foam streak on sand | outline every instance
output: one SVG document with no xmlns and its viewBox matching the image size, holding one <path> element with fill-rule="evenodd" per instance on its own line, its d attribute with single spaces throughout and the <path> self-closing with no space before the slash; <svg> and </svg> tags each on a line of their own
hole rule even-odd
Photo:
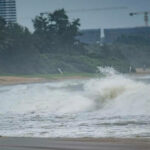
<svg viewBox="0 0 150 150">
<path fill-rule="evenodd" d="M 19 136 L 29 136 L 52 137 L 143 137 L 150 138 L 150 132 L 150 84 L 142 81 L 137 81 L 132 78 L 120 74 L 111 68 L 103 68 L 99 67 L 100 72 L 104 74 L 104 76 L 100 78 L 76 80 L 69 80 L 47 83 L 31 84 L 0 87 L 0 135 Z"/>
</svg>

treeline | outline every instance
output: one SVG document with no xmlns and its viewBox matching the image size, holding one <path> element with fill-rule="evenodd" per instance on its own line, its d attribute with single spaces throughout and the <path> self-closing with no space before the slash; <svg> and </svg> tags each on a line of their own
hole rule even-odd
<svg viewBox="0 0 150 150">
<path fill-rule="evenodd" d="M 127 36 L 123 35 L 118 38 L 117 39 L 117 40 L 113 42 L 111 46 L 113 50 L 114 49 L 119 49 L 119 50 L 130 64 L 132 66 L 135 68 L 150 68 L 150 34 L 147 34 L 150 32 L 143 32 L 142 34 L 136 35 L 129 35 Z"/>
<path fill-rule="evenodd" d="M 82 46 L 75 38 L 79 33 L 78 31 L 80 26 L 79 19 L 75 19 L 75 20 L 71 22 L 63 9 L 55 11 L 54 13 L 42 14 L 36 17 L 33 21 L 34 28 L 34 32 L 32 33 L 25 27 L 23 27 L 17 24 L 6 23 L 4 19 L 0 18 L 0 72 L 3 73 L 31 73 L 49 73 L 57 71 L 57 67 L 61 67 L 62 64 L 58 62 L 60 55 L 64 55 L 67 54 L 72 55 L 75 53 L 82 53 Z"/>
<path fill-rule="evenodd" d="M 34 31 L 32 34 L 27 28 L 22 26 L 18 24 L 14 24 L 6 23 L 4 19 L 0 18 L 0 74 L 29 74 L 58 73 L 58 67 L 64 72 L 96 72 L 96 67 L 100 65 L 103 66 L 107 65 L 112 66 L 123 72 L 127 72 L 129 67 L 129 62 L 123 54 L 118 48 L 113 49 L 111 46 L 103 45 L 104 46 L 97 45 L 89 46 L 79 42 L 76 37 L 80 35 L 79 30 L 81 20 L 77 19 L 70 21 L 64 9 L 60 9 L 48 14 L 41 14 L 33 20 Z"/>
</svg>

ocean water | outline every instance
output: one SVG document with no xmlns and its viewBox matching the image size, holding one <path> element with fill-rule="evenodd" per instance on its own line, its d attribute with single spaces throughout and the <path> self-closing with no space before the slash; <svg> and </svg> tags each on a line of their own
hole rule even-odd
<svg viewBox="0 0 150 150">
<path fill-rule="evenodd" d="M 79 80 L 69 80 L 54 82 L 35 84 L 30 84 L 7 86 L 0 86 L 0 135 L 3 136 L 44 137 L 73 137 L 71 138 L 80 137 L 113 137 L 130 138 L 135 137 L 150 138 L 150 76 L 134 76 L 124 75 L 117 72 L 112 68 L 103 68 L 99 67 L 100 72 L 103 73 L 103 76 L 91 79 Z"/>
</svg>

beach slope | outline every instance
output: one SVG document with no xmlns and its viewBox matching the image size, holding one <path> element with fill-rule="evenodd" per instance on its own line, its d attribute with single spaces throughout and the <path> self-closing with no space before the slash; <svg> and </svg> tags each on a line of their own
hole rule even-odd
<svg viewBox="0 0 150 150">
<path fill-rule="evenodd" d="M 25 138 L 5 137 L 1 137 L 0 140 L 0 150 L 150 150 L 150 142 L 149 140 L 145 140 L 127 139 L 59 139 L 39 138 Z"/>
</svg>

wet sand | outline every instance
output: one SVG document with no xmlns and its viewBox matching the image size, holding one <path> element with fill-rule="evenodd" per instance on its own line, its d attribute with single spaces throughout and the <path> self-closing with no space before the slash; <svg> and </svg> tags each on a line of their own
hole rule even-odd
<svg viewBox="0 0 150 150">
<path fill-rule="evenodd" d="M 34 83 L 43 82 L 46 80 L 43 78 L 31 78 L 27 77 L 26 79 L 26 77 L 22 77 L 10 76 L 0 76 L 0 85 L 8 85 L 21 84 Z"/>
<path fill-rule="evenodd" d="M 71 76 L 63 77 L 65 76 L 59 77 L 48 78 L 40 77 L 27 77 L 11 76 L 0 76 L 0 85 L 12 85 L 23 84 L 38 83 L 50 82 L 55 81 L 59 81 L 73 79 L 89 79 L 90 77 L 83 76 L 79 76 L 75 75 L 76 76 Z"/>
<path fill-rule="evenodd" d="M 0 150 L 150 150 L 150 140 L 134 139 L 91 139 L 87 138 L 83 139 L 62 139 L 38 138 L 25 138 L 7 137 L 1 137 L 0 140 Z"/>
</svg>

